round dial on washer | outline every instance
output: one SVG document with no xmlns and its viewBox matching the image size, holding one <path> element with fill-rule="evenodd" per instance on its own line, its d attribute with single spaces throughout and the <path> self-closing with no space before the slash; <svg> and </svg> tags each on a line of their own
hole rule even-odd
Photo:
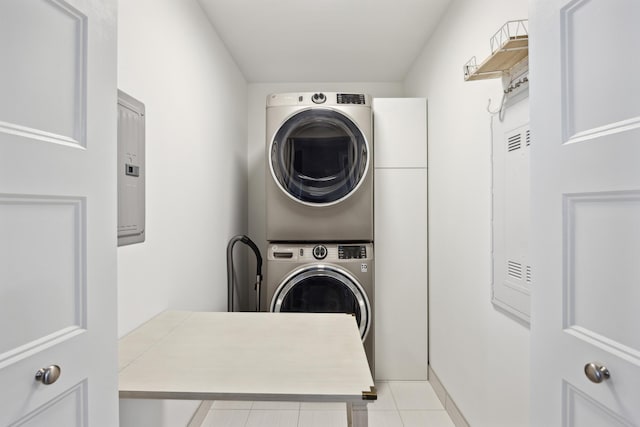
<svg viewBox="0 0 640 427">
<path fill-rule="evenodd" d="M 317 104 L 324 103 L 326 100 L 326 96 L 322 93 L 315 93 L 312 97 L 312 101 Z"/>
<path fill-rule="evenodd" d="M 325 258 L 326 258 L 328 252 L 326 247 L 323 245 L 318 245 L 313 248 L 313 254 L 315 259 L 321 260 Z"/>
</svg>

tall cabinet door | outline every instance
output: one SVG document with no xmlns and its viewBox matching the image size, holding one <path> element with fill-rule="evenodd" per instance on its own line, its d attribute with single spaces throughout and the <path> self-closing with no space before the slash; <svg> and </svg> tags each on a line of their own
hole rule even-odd
<svg viewBox="0 0 640 427">
<path fill-rule="evenodd" d="M 374 99 L 375 177 L 375 201 L 374 205 L 376 264 L 375 284 L 376 288 L 375 322 L 376 328 L 376 378 L 382 380 L 426 380 L 428 350 L 427 255 L 427 179 L 426 100 L 417 98 L 403 99 L 383 99 Z"/>
</svg>

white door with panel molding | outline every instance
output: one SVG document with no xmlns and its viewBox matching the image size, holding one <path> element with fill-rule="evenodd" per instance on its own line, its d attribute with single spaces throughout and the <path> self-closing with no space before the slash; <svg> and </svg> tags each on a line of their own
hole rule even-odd
<svg viewBox="0 0 640 427">
<path fill-rule="evenodd" d="M 640 80 L 637 76 L 640 65 L 640 3 L 636 0 L 539 0 L 530 2 L 531 131 L 534 142 L 531 153 L 533 275 L 532 334 L 532 427 L 563 426 L 588 427 L 640 426 Z"/>
<path fill-rule="evenodd" d="M 116 299 L 116 25 L 116 0 L 1 0 L 0 5 L 0 51 L 2 55 L 0 74 L 0 426 L 114 426 L 118 425 Z"/>
</svg>

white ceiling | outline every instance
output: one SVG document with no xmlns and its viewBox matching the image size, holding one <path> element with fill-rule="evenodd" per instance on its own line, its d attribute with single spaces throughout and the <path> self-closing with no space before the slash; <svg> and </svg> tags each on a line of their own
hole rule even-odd
<svg viewBox="0 0 640 427">
<path fill-rule="evenodd" d="M 397 82 L 403 80 L 409 68 L 433 31 L 450 0 L 199 0 L 220 36 L 249 82 Z"/>
</svg>

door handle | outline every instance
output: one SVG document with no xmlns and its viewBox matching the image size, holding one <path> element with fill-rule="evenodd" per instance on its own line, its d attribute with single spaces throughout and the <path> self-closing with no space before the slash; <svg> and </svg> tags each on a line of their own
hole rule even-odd
<svg viewBox="0 0 640 427">
<path fill-rule="evenodd" d="M 61 372 L 61 368 L 57 365 L 52 365 L 46 368 L 42 368 L 37 371 L 35 377 L 36 381 L 42 382 L 43 384 L 48 385 L 52 384 L 56 382 L 60 376 Z"/>
<path fill-rule="evenodd" d="M 591 363 L 587 363 L 584 367 L 584 372 L 588 379 L 594 383 L 601 383 L 606 380 L 610 378 L 610 372 L 606 367 L 593 362 Z"/>
</svg>

